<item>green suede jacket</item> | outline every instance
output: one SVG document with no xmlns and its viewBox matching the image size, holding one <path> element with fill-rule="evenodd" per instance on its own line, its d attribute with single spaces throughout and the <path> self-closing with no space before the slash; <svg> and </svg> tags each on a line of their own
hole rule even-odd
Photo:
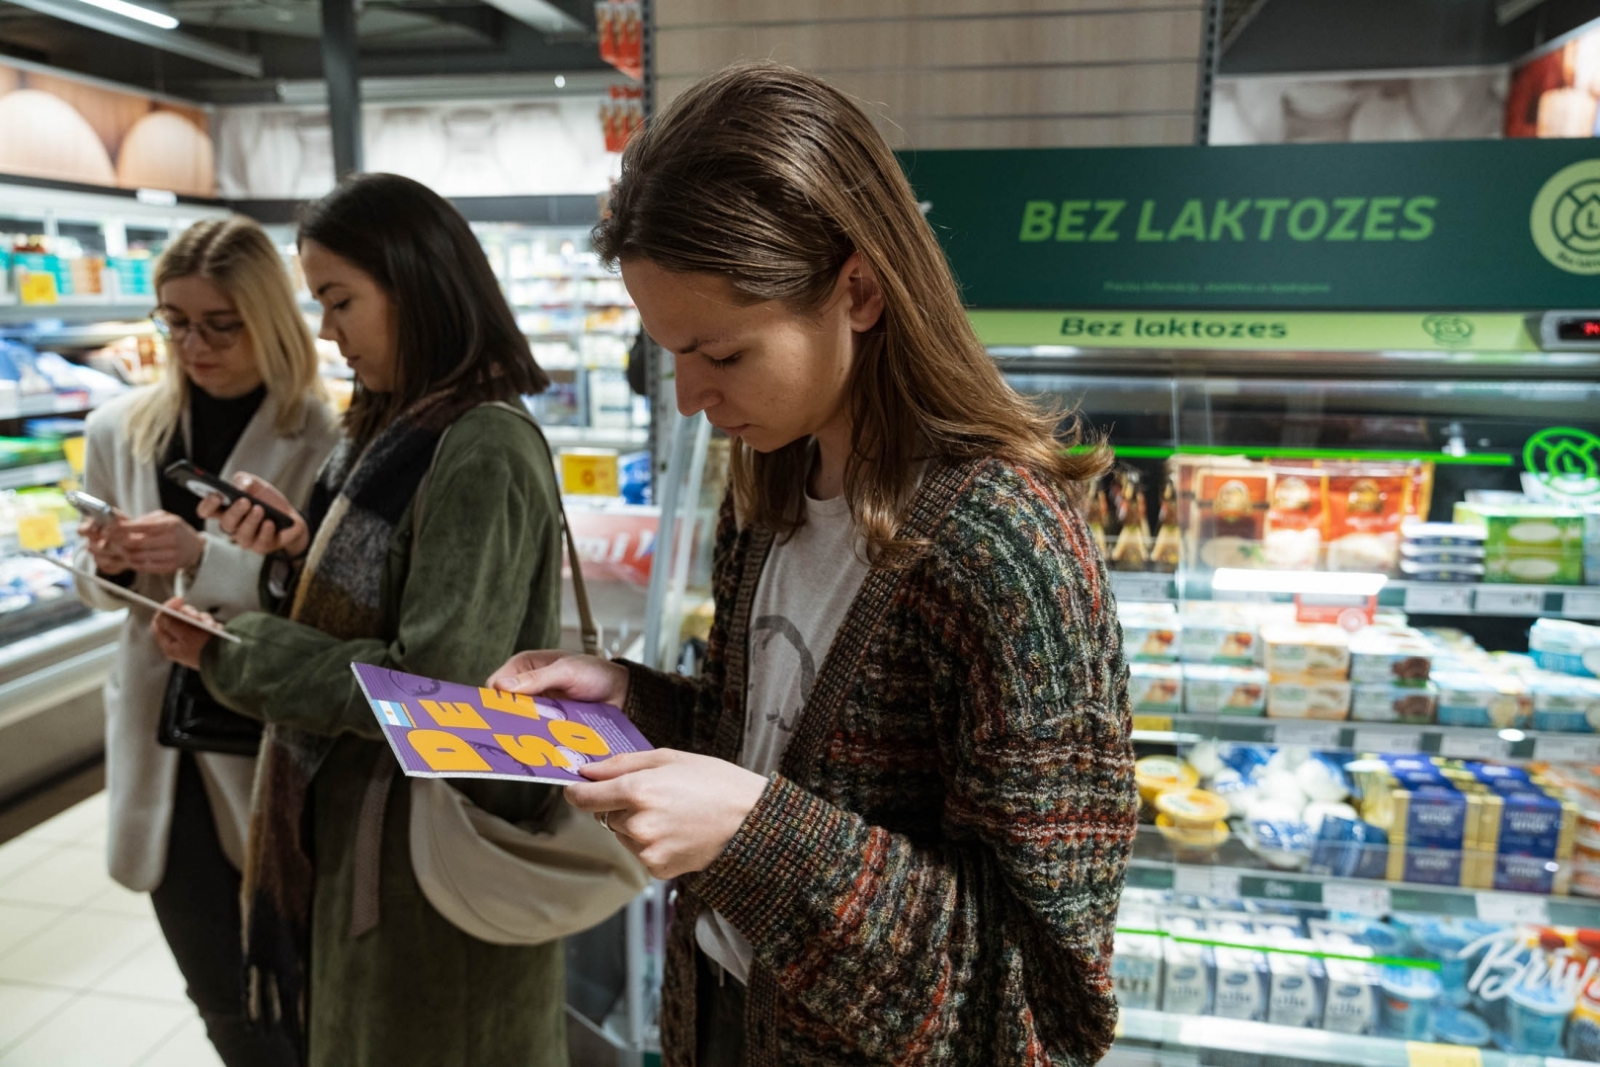
<svg viewBox="0 0 1600 1067">
<path fill-rule="evenodd" d="M 358 938 L 350 936 L 357 818 L 376 761 L 394 759 L 349 667 L 356 661 L 467 684 L 479 684 L 517 650 L 558 646 L 561 573 L 558 491 L 548 450 L 533 427 L 509 412 L 485 406 L 465 414 L 448 433 L 425 488 L 426 504 L 413 544 L 412 508 L 401 518 L 388 545 L 381 586 L 385 628 L 363 640 L 341 641 L 307 626 L 270 614 L 245 614 L 228 624 L 244 644 L 212 641 L 203 657 L 202 678 L 216 698 L 244 714 L 340 739 L 313 783 L 313 854 L 317 881 L 313 907 L 309 1042 L 311 1067 L 399 1067 L 446 1064 L 480 1067 L 567 1067 L 561 942 L 529 948 L 484 943 L 451 926 L 424 898 L 410 864 L 408 781 L 395 776 L 382 831 L 378 927 Z M 453 782 L 481 807 L 512 822 L 542 822 L 560 799 L 553 788 L 487 781 Z"/>
</svg>

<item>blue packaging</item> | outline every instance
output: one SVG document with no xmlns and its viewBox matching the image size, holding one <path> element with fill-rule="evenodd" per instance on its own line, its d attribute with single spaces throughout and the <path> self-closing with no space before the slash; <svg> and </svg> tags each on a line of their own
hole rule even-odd
<svg viewBox="0 0 1600 1067">
<path fill-rule="evenodd" d="M 1510 1050 L 1518 1054 L 1552 1057 L 1562 1056 L 1564 1051 L 1563 1037 L 1568 1017 L 1575 1006 L 1575 996 L 1564 993 L 1546 981 L 1535 987 L 1520 985 L 1507 996 L 1507 1033 Z"/>
<path fill-rule="evenodd" d="M 1458 954 L 1470 944 L 1471 939 L 1464 930 L 1446 922 L 1434 922 L 1418 928 L 1415 932 L 1418 944 L 1424 956 L 1440 964 L 1439 976 L 1443 1002 L 1459 1008 L 1469 1004 L 1471 997 L 1467 984 L 1469 976 L 1468 962 Z"/>
<path fill-rule="evenodd" d="M 621 495 L 626 503 L 640 505 L 651 503 L 652 485 L 651 453 L 646 450 L 626 454 L 619 457 L 619 483 Z"/>
<path fill-rule="evenodd" d="M 1475 1014 L 1455 1007 L 1443 1006 L 1435 1010 L 1433 1020 L 1433 1034 L 1436 1041 L 1447 1044 L 1481 1048 L 1487 1046 L 1492 1038 L 1489 1024 Z"/>
<path fill-rule="evenodd" d="M 1433 1011 L 1442 991 L 1440 980 L 1433 972 L 1418 967 L 1383 967 L 1380 974 L 1380 1028 L 1388 1036 L 1411 1041 L 1427 1041 L 1432 1033 Z"/>
</svg>

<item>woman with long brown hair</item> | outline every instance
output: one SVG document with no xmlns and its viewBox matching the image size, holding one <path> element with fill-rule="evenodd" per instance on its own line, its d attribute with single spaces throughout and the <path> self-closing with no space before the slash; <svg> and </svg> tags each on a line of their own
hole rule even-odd
<svg viewBox="0 0 1600 1067">
<path fill-rule="evenodd" d="M 1108 967 L 1116 909 L 1136 818 L 1125 667 L 1107 575 L 1076 505 L 1109 462 L 1102 448 L 1079 449 L 1076 423 L 1034 408 L 1008 386 L 968 325 L 946 262 L 893 155 L 860 109 L 822 81 L 787 68 L 760 64 L 729 69 L 692 87 L 631 141 L 596 248 L 620 268 L 651 337 L 675 354 L 679 410 L 704 414 L 733 438 L 732 488 L 722 510 L 714 556 L 715 616 L 703 675 L 695 680 L 557 651 L 523 652 L 489 682 L 513 690 L 620 704 L 659 749 L 589 765 L 567 800 L 602 819 L 658 877 L 681 879 L 667 966 L 661 1035 L 668 1064 L 1028 1064 L 1093 1062 L 1110 1046 L 1116 1011 Z"/>
</svg>

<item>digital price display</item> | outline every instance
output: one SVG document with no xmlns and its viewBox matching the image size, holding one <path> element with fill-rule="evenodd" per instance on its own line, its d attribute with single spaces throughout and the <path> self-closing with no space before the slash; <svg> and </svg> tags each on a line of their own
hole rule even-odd
<svg viewBox="0 0 1600 1067">
<path fill-rule="evenodd" d="M 1580 312 L 1549 312 L 1544 316 L 1541 332 L 1544 349 L 1572 348 L 1585 349 L 1600 349 L 1600 311 L 1584 311 Z"/>
</svg>

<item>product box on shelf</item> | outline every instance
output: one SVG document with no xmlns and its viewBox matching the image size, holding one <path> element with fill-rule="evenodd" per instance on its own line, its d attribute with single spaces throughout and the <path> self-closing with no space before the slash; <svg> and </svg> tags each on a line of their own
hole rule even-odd
<svg viewBox="0 0 1600 1067">
<path fill-rule="evenodd" d="M 1438 689 L 1437 719 L 1441 724 L 1467 727 L 1520 728 L 1530 724 L 1533 712 L 1533 701 L 1521 682 L 1507 675 L 1481 673 L 1467 670 L 1450 670 L 1433 673 L 1431 680 Z"/>
<path fill-rule="evenodd" d="M 1353 720 L 1373 722 L 1432 723 L 1436 721 L 1438 702 L 1438 689 L 1430 683 L 1424 682 L 1421 689 L 1410 684 L 1379 683 L 1378 684 L 1354 684 L 1350 716 Z"/>
<path fill-rule="evenodd" d="M 1583 513 L 1564 508 L 1533 504 L 1491 504 L 1464 502 L 1455 505 L 1455 522 L 1481 527 L 1485 535 L 1484 580 L 1494 583 L 1581 584 L 1583 580 L 1584 538 L 1584 518 Z"/>
<path fill-rule="evenodd" d="M 1212 1006 L 1215 975 L 1214 951 L 1208 946 L 1198 945 L 1167 938 L 1163 945 L 1161 1010 L 1166 1013 L 1184 1015 L 1209 1015 Z M 1163 917 L 1164 928 L 1170 933 L 1203 936 L 1204 926 L 1198 921 L 1180 913 Z"/>
<path fill-rule="evenodd" d="M 1258 661 L 1259 638 L 1256 627 L 1245 619 L 1224 615 L 1205 613 L 1193 613 L 1181 616 L 1180 656 L 1184 663 L 1239 666 L 1254 666 Z"/>
<path fill-rule="evenodd" d="M 1191 714 L 1222 714 L 1246 716 L 1260 716 L 1265 714 L 1269 677 L 1265 669 L 1202 664 L 1184 664 L 1183 668 L 1184 710 Z"/>
<path fill-rule="evenodd" d="M 1349 636 L 1339 627 L 1332 625 L 1287 625 L 1279 624 L 1263 628 L 1261 636 L 1265 652 L 1265 667 L 1273 677 L 1302 678 L 1306 677 L 1345 681 L 1350 677 L 1351 657 Z"/>
<path fill-rule="evenodd" d="M 1600 728 L 1600 679 L 1584 678 L 1563 675 L 1547 674 L 1529 678 L 1528 686 L 1533 702 L 1533 727 L 1539 730 L 1566 732 L 1594 732 Z"/>
<path fill-rule="evenodd" d="M 1432 667 L 1434 648 L 1419 632 L 1396 633 L 1370 626 L 1349 638 L 1351 680 L 1358 685 L 1384 683 L 1422 688 L 1426 687 Z"/>
<path fill-rule="evenodd" d="M 1268 1015 L 1271 980 L 1267 956 L 1264 952 L 1241 948 L 1219 946 L 1214 949 L 1214 1000 L 1212 1014 L 1219 1018 L 1243 1021 L 1265 1021 Z M 1217 939 L 1238 943 L 1252 939 L 1251 927 L 1243 923 L 1224 921 L 1208 923 Z"/>
<path fill-rule="evenodd" d="M 1350 682 L 1308 677 L 1288 677 L 1269 682 L 1267 693 L 1267 716 L 1273 718 L 1334 720 L 1344 720 L 1350 717 L 1352 686 Z"/>
<path fill-rule="evenodd" d="M 1134 662 L 1128 666 L 1130 674 L 1128 688 L 1130 703 L 1135 714 L 1180 714 L 1184 708 L 1184 670 L 1179 664 Z"/>
<path fill-rule="evenodd" d="M 1530 654 L 1539 667 L 1549 671 L 1594 678 L 1600 675 L 1600 627 L 1565 620 L 1542 618 L 1535 622 L 1529 633 Z"/>
<path fill-rule="evenodd" d="M 1163 956 L 1163 939 L 1157 935 L 1117 932 L 1115 938 L 1112 970 L 1116 998 L 1119 1006 L 1125 1010 L 1155 1010 L 1159 1009 L 1162 990 L 1161 979 Z"/>
<path fill-rule="evenodd" d="M 1124 656 L 1131 662 L 1178 662 L 1183 629 L 1183 623 L 1171 605 L 1129 605 L 1119 606 L 1119 616 L 1122 632 Z"/>
</svg>

